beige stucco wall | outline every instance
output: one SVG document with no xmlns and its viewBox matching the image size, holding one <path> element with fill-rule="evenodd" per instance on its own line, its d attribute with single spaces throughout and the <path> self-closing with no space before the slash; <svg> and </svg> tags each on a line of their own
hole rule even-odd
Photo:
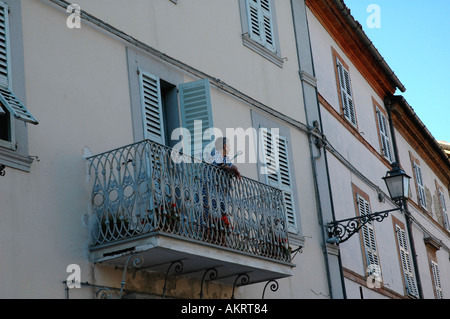
<svg viewBox="0 0 450 319">
<path fill-rule="evenodd" d="M 69 274 L 65 269 L 71 264 L 81 265 L 81 281 L 116 287 L 120 285 L 122 270 L 93 265 L 89 260 L 88 237 L 91 186 L 84 157 L 132 143 L 135 139 L 133 135 L 126 51 L 126 44 L 104 31 L 83 22 L 81 29 L 69 29 L 66 25 L 67 13 L 46 1 L 22 1 L 22 8 L 27 106 L 40 123 L 36 126 L 29 126 L 29 154 L 40 158 L 32 164 L 31 173 L 9 169 L 0 180 L 1 221 L 0 226 L 0 298 L 65 298 L 64 282 Z M 182 1 L 175 5 L 169 1 L 135 1 L 128 3 L 125 11 L 123 1 L 79 1 L 81 8 L 155 48 L 236 88 L 245 94 L 301 122 L 305 122 L 292 21 L 281 17 L 291 17 L 289 2 L 277 2 L 278 31 L 284 66 L 280 68 L 241 44 L 241 24 L 237 2 L 196 0 L 195 3 Z M 329 295 L 320 237 L 307 135 L 290 127 L 298 201 L 305 246 L 295 257 L 294 277 L 280 281 L 280 290 L 273 298 L 325 298 Z M 248 128 L 252 126 L 251 106 L 211 85 L 211 95 L 215 125 L 219 128 L 236 127 Z M 240 297 L 261 297 L 262 285 L 257 285 L 239 289 Z M 211 286 L 209 297 L 230 297 L 230 287 Z M 255 164 L 238 164 L 244 175 L 257 179 L 257 169 Z M 70 290 L 70 298 L 93 298 L 93 289 Z M 136 288 L 142 287 L 141 278 L 158 276 L 131 273 L 129 285 Z M 187 280 L 180 282 L 173 294 L 179 297 L 189 296 L 178 292 L 198 285 Z M 212 5 L 211 11 L 222 13 L 217 15 L 206 15 L 198 8 Z M 185 82 L 196 80 L 192 75 L 185 74 Z"/>
</svg>

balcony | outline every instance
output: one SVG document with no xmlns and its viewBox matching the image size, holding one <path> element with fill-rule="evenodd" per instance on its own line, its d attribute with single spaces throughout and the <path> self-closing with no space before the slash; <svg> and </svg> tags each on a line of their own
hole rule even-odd
<svg viewBox="0 0 450 319">
<path fill-rule="evenodd" d="M 126 146 L 88 158 L 90 180 L 92 184 L 91 204 L 92 208 L 91 239 L 90 252 L 95 262 L 123 266 L 130 255 L 140 253 L 145 263 L 140 267 L 161 272 L 176 260 L 184 263 L 183 275 L 200 278 L 206 269 L 217 269 L 217 281 L 230 284 L 236 275 L 247 274 L 250 279 L 248 284 L 290 276 L 293 266 L 288 245 L 288 235 L 282 191 L 245 177 L 235 179 L 217 167 L 176 152 L 169 148 L 148 140 Z"/>
</svg>

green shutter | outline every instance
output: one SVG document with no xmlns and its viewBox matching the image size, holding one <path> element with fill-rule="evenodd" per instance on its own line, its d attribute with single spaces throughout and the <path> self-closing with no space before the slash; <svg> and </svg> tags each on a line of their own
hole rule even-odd
<svg viewBox="0 0 450 319">
<path fill-rule="evenodd" d="M 38 122 L 31 114 L 23 104 L 12 91 L 10 75 L 11 75 L 10 67 L 11 63 L 10 58 L 11 60 L 9 37 L 9 30 L 8 7 L 5 3 L 0 1 L 0 102 L 6 110 L 12 114 L 17 119 L 34 124 L 38 124 Z M 0 105 L 0 113 L 5 113 L 5 111 Z"/>
<path fill-rule="evenodd" d="M 144 133 L 144 139 L 148 139 L 164 145 L 165 144 L 164 123 L 162 109 L 162 102 L 161 97 L 160 82 L 159 78 L 140 69 L 139 72 L 139 80 L 141 105 Z"/>
<path fill-rule="evenodd" d="M 180 110 L 183 128 L 186 128 L 189 132 L 191 136 L 190 155 L 196 157 L 202 158 L 204 148 L 211 142 L 212 136 L 204 136 L 206 130 L 213 127 L 213 121 L 211 100 L 210 93 L 210 85 L 208 79 L 203 79 L 193 82 L 185 83 L 178 85 L 179 93 Z M 185 149 L 183 153 L 187 153 Z"/>
<path fill-rule="evenodd" d="M 288 155 L 288 147 L 286 138 L 277 134 L 266 128 L 260 128 L 260 143 L 262 152 L 263 166 L 265 167 L 266 183 L 271 186 L 275 187 L 282 190 L 286 209 L 286 217 L 289 231 L 297 233 L 298 231 L 295 214 L 295 210 L 291 177 L 290 166 Z"/>
<path fill-rule="evenodd" d="M 267 48 L 274 52 L 276 51 L 273 28 L 273 21 L 270 0 L 247 0 L 247 11 L 249 30 L 249 37 Z"/>
</svg>

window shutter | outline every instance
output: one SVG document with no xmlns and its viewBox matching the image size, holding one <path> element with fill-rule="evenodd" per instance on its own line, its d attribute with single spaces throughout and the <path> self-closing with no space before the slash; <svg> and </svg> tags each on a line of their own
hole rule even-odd
<svg viewBox="0 0 450 319">
<path fill-rule="evenodd" d="M 265 128 L 260 128 L 260 140 L 263 158 L 263 164 L 266 168 L 266 183 L 281 190 L 282 190 L 286 209 L 286 217 L 288 225 L 288 230 L 292 232 L 298 232 L 296 220 L 292 186 L 287 142 L 286 138 L 274 133 L 270 130 Z"/>
<path fill-rule="evenodd" d="M 366 257 L 367 267 L 375 271 L 377 271 L 377 275 L 381 276 L 380 266 L 378 253 L 375 238 L 375 233 L 374 228 L 372 222 L 369 222 L 362 227 L 362 233 L 365 253 Z M 360 216 L 367 215 L 371 213 L 370 206 L 369 202 L 359 195 L 357 195 L 357 201 L 358 209 Z"/>
<path fill-rule="evenodd" d="M 164 125 L 162 109 L 162 105 L 160 85 L 160 81 L 158 77 L 139 69 L 139 76 L 140 90 L 142 114 L 143 118 L 144 136 L 145 139 L 149 139 L 156 142 L 164 145 L 165 143 Z"/>
<path fill-rule="evenodd" d="M 376 112 L 379 126 L 380 135 L 382 148 L 382 154 L 385 158 L 391 162 L 392 162 L 392 155 L 390 142 L 388 125 L 387 124 L 387 120 L 384 114 L 377 108 Z"/>
<path fill-rule="evenodd" d="M 435 261 L 431 260 L 431 267 L 433 278 L 435 288 L 436 296 L 437 299 L 443 299 L 443 293 L 440 280 L 440 275 L 438 265 Z"/>
<path fill-rule="evenodd" d="M 269 49 L 274 52 L 276 51 L 274 40 L 273 23 L 272 12 L 270 2 L 270 0 L 247 0 L 247 9 L 249 28 L 249 34 L 250 38 L 256 41 Z"/>
<path fill-rule="evenodd" d="M 450 223 L 446 206 L 445 198 L 444 195 L 440 189 L 439 191 L 439 197 L 440 201 L 441 209 L 444 225 L 450 232 Z"/>
<path fill-rule="evenodd" d="M 24 104 L 20 102 L 20 101 L 13 92 L 11 88 L 10 69 L 10 57 L 11 59 L 10 48 L 8 6 L 4 2 L 0 2 L 0 102 L 6 110 L 12 114 L 17 119 L 33 124 L 38 124 L 38 122 L 27 109 Z M 0 113 L 5 113 L 5 111 L 0 105 Z"/>
<path fill-rule="evenodd" d="M 410 254 L 408 248 L 406 237 L 406 232 L 400 227 L 396 224 L 396 232 L 399 249 L 403 272 L 407 291 L 408 294 L 417 297 L 418 293 L 412 267 Z"/>
<path fill-rule="evenodd" d="M 418 193 L 419 201 L 422 207 L 427 208 L 426 195 L 422 177 L 421 168 L 418 164 L 414 162 L 414 168 L 416 180 L 417 188 L 418 186 Z"/>
<path fill-rule="evenodd" d="M 10 63 L 9 32 L 8 8 L 6 4 L 0 1 L 0 85 L 4 87 L 9 87 L 9 75 Z"/>
<path fill-rule="evenodd" d="M 344 116 L 344 117 L 354 125 L 356 125 L 356 119 L 355 108 L 354 108 L 352 95 L 351 86 L 350 76 L 348 71 L 337 58 L 337 65 L 338 75 L 340 86 L 340 91 Z"/>
<path fill-rule="evenodd" d="M 179 91 L 180 109 L 183 127 L 188 129 L 191 135 L 191 155 L 195 157 L 202 157 L 203 150 L 211 141 L 211 136 L 203 136 L 205 132 L 208 128 L 213 128 L 213 121 L 211 100 L 210 93 L 210 85 L 208 79 L 203 79 L 198 81 L 181 84 L 178 86 Z"/>
</svg>

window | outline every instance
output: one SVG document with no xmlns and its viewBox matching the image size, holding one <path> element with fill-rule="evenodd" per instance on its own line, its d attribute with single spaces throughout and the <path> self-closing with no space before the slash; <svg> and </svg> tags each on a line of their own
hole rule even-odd
<svg viewBox="0 0 450 319">
<path fill-rule="evenodd" d="M 191 135 L 191 155 L 195 157 L 203 158 L 203 152 L 207 146 L 211 141 L 212 135 L 204 135 L 209 133 L 209 128 L 213 128 L 213 122 L 211 101 L 210 94 L 210 85 L 207 79 L 200 80 L 181 84 L 178 86 L 179 90 L 180 110 L 183 127 L 188 129 Z"/>
<path fill-rule="evenodd" d="M 12 127 L 14 123 L 10 121 L 11 115 L 20 120 L 34 124 L 38 124 L 37 120 L 30 113 L 25 106 L 21 103 L 12 90 L 11 75 L 11 61 L 9 29 L 8 7 L 6 3 L 0 2 L 0 107 L 0 113 L 3 117 L 1 123 L 10 122 L 6 125 L 9 129 L 2 128 L 2 132 L 8 130 L 8 134 L 2 134 L 2 137 L 11 136 L 13 131 Z"/>
<path fill-rule="evenodd" d="M 272 21 L 272 14 L 270 0 L 247 0 L 247 11 L 249 27 L 249 37 L 255 41 L 259 43 L 271 51 L 276 52 L 276 49 L 274 43 L 274 35 Z"/>
<path fill-rule="evenodd" d="M 261 55 L 270 61 L 281 67 L 283 64 L 283 60 L 281 57 L 277 34 L 277 29 L 274 0 L 240 0 L 239 3 L 241 13 L 242 33 L 243 44 Z"/>
<path fill-rule="evenodd" d="M 332 55 L 333 57 L 336 75 L 336 84 L 337 82 L 339 100 L 341 111 L 342 116 L 354 127 L 356 128 L 357 124 L 356 114 L 355 109 L 352 91 L 350 75 L 348 66 L 335 50 L 332 47 Z"/>
<path fill-rule="evenodd" d="M 381 271 L 379 258 L 379 254 L 377 248 L 373 223 L 369 222 L 364 225 L 361 229 L 362 241 L 365 258 L 365 266 L 368 273 L 367 274 L 368 276 L 375 275 L 381 279 Z M 358 212 L 359 216 L 369 215 L 371 212 L 370 204 L 368 195 L 364 193 L 353 184 L 354 193 L 355 192 L 357 212 Z"/>
<path fill-rule="evenodd" d="M 422 175 L 422 171 L 420 165 L 415 161 L 413 162 L 414 174 L 418 195 L 418 200 L 420 204 L 423 208 L 427 208 L 426 194 Z"/>
<path fill-rule="evenodd" d="M 403 224 L 397 220 L 394 219 L 395 229 L 397 241 L 398 250 L 400 259 L 401 266 L 404 278 L 404 283 L 406 290 L 407 295 L 414 297 L 418 297 L 418 291 L 416 283 L 410 254 L 407 241 L 407 235 Z"/>
<path fill-rule="evenodd" d="M 382 156 L 388 160 L 389 162 L 393 162 L 394 160 L 391 146 L 389 130 L 388 122 L 385 114 L 379 106 L 375 104 L 375 109 L 378 129 L 381 148 L 381 152 Z"/>
<path fill-rule="evenodd" d="M 439 202 L 441 210 L 442 218 L 444 226 L 449 232 L 450 230 L 450 223 L 446 205 L 446 203 L 443 191 L 441 187 L 439 187 L 438 190 Z"/>
<path fill-rule="evenodd" d="M 24 104 L 25 93 L 24 88 L 25 76 L 23 70 L 23 56 L 22 23 L 20 5 L 20 1 L 5 0 L 5 2 L 0 1 L 0 164 L 28 172 L 30 171 L 32 161 L 28 155 L 28 134 L 26 125 L 17 125 L 17 120 L 33 124 L 38 124 L 38 121 L 33 117 Z M 14 75 L 14 84 L 13 86 L 12 75 Z"/>
<path fill-rule="evenodd" d="M 430 260 L 431 267 L 431 271 L 434 285 L 435 289 L 435 294 L 437 299 L 444 299 L 440 280 L 440 276 L 438 264 L 434 260 Z"/>
<path fill-rule="evenodd" d="M 143 139 L 149 139 L 163 145 L 172 146 L 173 142 L 171 139 L 173 130 L 180 127 L 180 121 L 183 128 L 189 129 L 190 139 L 189 150 L 182 150 L 187 154 L 201 158 L 204 149 L 211 141 L 211 136 L 205 136 L 210 132 L 206 130 L 213 127 L 213 122 L 211 104 L 209 80 L 205 79 L 186 83 L 182 83 L 176 86 L 140 68 L 139 69 L 139 79 L 140 101 L 142 115 Z M 178 114 L 182 115 L 180 120 Z"/>
<path fill-rule="evenodd" d="M 260 128 L 259 132 L 260 140 L 260 144 L 263 156 L 263 165 L 265 165 L 266 171 L 266 183 L 281 190 L 282 190 L 286 208 L 286 217 L 288 225 L 288 230 L 295 233 L 298 232 L 296 220 L 291 177 L 290 165 L 288 157 L 288 147 L 286 138 L 278 134 L 267 128 Z"/>
<path fill-rule="evenodd" d="M 347 67 L 336 57 L 336 65 L 338 77 L 339 89 L 339 95 L 340 95 L 342 111 L 345 118 L 354 126 L 356 126 L 356 117 L 354 105 L 353 101 L 351 84 L 349 72 Z"/>
</svg>

